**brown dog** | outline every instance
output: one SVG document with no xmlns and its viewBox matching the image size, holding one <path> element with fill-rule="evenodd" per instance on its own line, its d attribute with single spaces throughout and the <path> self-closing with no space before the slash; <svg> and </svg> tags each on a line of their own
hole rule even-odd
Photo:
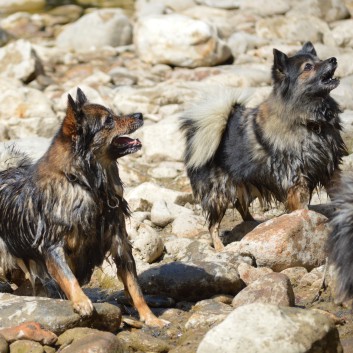
<svg viewBox="0 0 353 353">
<path fill-rule="evenodd" d="M 139 313 L 141 320 L 152 326 L 163 326 L 166 322 L 156 318 L 147 305 L 138 284 L 135 264 L 125 225 L 125 217 L 129 215 L 128 205 L 124 197 L 116 159 L 141 149 L 141 141 L 124 136 L 143 126 L 143 116 L 139 113 L 119 117 L 103 106 L 89 103 L 83 92 L 78 88 L 76 103 L 69 94 L 66 116 L 49 149 L 37 163 L 33 164 L 26 157 L 15 151 L 11 151 L 12 158 L 8 158 L 7 169 L 0 172 L 0 267 L 8 274 L 19 265 L 33 281 L 38 277 L 44 285 L 51 282 L 57 284 L 72 303 L 75 311 L 84 316 L 90 315 L 93 310 L 92 303 L 79 286 L 89 281 L 95 267 L 101 265 L 107 255 L 111 255 L 116 263 L 118 274 Z"/>
</svg>

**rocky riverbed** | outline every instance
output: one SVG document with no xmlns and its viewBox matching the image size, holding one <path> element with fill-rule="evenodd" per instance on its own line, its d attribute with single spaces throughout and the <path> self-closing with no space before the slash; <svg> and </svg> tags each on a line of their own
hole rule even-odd
<svg viewBox="0 0 353 353">
<path fill-rule="evenodd" d="M 285 214 L 283 206 L 276 204 L 265 210 L 256 201 L 251 210 L 258 222 L 242 223 L 237 212 L 229 208 L 221 228 L 233 231 L 224 234 L 225 250 L 217 253 L 213 250 L 200 206 L 194 202 L 182 161 L 184 145 L 178 127 L 178 119 L 187 105 L 206 87 L 234 87 L 247 90 L 252 94 L 248 105 L 257 105 L 271 91 L 272 48 L 293 54 L 306 40 L 313 42 L 320 58 L 337 57 L 341 83 L 331 94 L 341 105 L 345 141 L 351 154 L 353 146 L 353 0 L 347 0 L 135 0 L 79 0 L 75 1 L 8 0 L 0 2 L 0 139 L 5 145 L 15 143 L 35 159 L 43 154 L 64 116 L 68 93 L 75 94 L 77 86 L 81 88 L 92 102 L 101 103 L 123 113 L 143 112 L 146 125 L 135 134 L 143 143 L 143 151 L 119 160 L 119 167 L 133 215 L 127 223 L 137 265 L 140 282 L 149 304 L 157 315 L 172 323 L 162 330 L 147 328 L 137 321 L 136 313 L 126 298 L 110 260 L 97 270 L 85 291 L 95 303 L 96 314 L 83 321 L 65 300 L 30 296 L 32 290 L 27 283 L 17 289 L 12 283 L 0 282 L 0 352 L 169 352 L 174 353 L 239 352 L 328 352 L 353 352 L 353 319 L 349 303 L 337 304 L 334 300 L 334 277 L 331 267 L 326 272 L 327 287 L 318 300 L 313 301 L 322 285 L 326 256 L 325 241 L 329 232 L 328 221 L 333 211 L 326 193 L 320 189 L 314 194 L 311 209 Z M 25 321 L 36 321 L 59 337 L 55 343 L 20 340 L 8 342 L 1 337 L 1 328 L 17 325 Z M 353 154 L 344 159 L 342 170 L 353 171 Z"/>
</svg>

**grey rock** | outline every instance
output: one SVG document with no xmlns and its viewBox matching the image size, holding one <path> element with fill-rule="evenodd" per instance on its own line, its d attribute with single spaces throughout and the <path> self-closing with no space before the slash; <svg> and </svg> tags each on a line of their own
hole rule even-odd
<svg viewBox="0 0 353 353">
<path fill-rule="evenodd" d="M 273 304 L 281 306 L 294 306 L 295 302 L 294 292 L 289 279 L 286 275 L 279 273 L 272 273 L 264 276 L 253 282 L 236 295 L 232 302 L 232 306 L 236 308 L 243 305 L 250 304 L 255 302 Z"/>
<path fill-rule="evenodd" d="M 229 305 L 221 303 L 211 299 L 207 299 L 199 302 L 195 304 L 191 310 L 192 314 L 188 320 L 185 325 L 186 330 L 194 329 L 198 329 L 202 327 L 210 327 L 223 321 L 234 309 Z"/>
<path fill-rule="evenodd" d="M 71 303 L 66 300 L 62 300 L 36 297 L 16 296 L 9 294 L 0 294 L 0 327 L 10 327 L 26 321 L 35 321 L 41 324 L 45 328 L 57 334 L 59 334 L 70 328 L 75 327 L 89 326 L 95 328 L 114 332 L 120 327 L 121 315 L 120 309 L 115 306 L 106 303 L 100 304 L 94 304 L 95 312 L 91 317 L 82 319 L 78 314 L 73 311 Z"/>
<path fill-rule="evenodd" d="M 266 353 L 306 353 L 315 352 L 342 353 L 342 347 L 339 338 L 338 332 L 333 322 L 325 315 L 317 312 L 295 308 L 278 307 L 274 305 L 257 303 L 240 307 L 236 309 L 220 324 L 213 328 L 207 333 L 197 349 L 197 353 L 231 353 L 235 352 L 240 353 L 255 353 L 259 352 Z"/>
</svg>

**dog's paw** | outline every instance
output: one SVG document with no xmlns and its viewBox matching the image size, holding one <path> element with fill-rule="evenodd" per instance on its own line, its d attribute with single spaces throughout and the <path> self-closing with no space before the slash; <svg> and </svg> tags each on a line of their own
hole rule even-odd
<svg viewBox="0 0 353 353">
<path fill-rule="evenodd" d="M 144 320 L 144 321 L 146 325 L 151 327 L 162 328 L 170 325 L 170 322 L 166 320 L 160 319 L 153 315 Z"/>
<path fill-rule="evenodd" d="M 81 317 L 84 317 L 91 316 L 94 310 L 92 302 L 86 297 L 84 298 L 79 299 L 81 300 L 73 301 L 73 303 L 72 303 L 74 311 L 78 313 Z"/>
</svg>

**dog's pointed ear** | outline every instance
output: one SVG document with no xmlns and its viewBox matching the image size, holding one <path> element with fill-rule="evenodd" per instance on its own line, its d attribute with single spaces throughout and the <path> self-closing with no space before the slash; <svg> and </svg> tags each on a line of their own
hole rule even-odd
<svg viewBox="0 0 353 353">
<path fill-rule="evenodd" d="M 285 74 L 287 66 L 288 58 L 288 56 L 282 52 L 276 49 L 273 49 L 274 60 L 273 69 L 276 70 L 277 70 L 282 73 Z"/>
<path fill-rule="evenodd" d="M 81 89 L 78 86 L 77 91 L 76 100 L 77 108 L 80 109 L 81 109 L 84 104 L 88 101 L 87 98 Z"/>
<path fill-rule="evenodd" d="M 309 40 L 308 42 L 304 43 L 303 48 L 302 46 L 301 52 L 310 54 L 314 56 L 318 56 L 317 55 L 316 51 L 313 45 Z"/>
<path fill-rule="evenodd" d="M 75 136 L 77 133 L 77 123 L 78 125 L 77 118 L 78 113 L 77 106 L 77 105 L 70 94 L 68 94 L 68 100 L 66 114 L 62 124 L 62 130 L 65 135 L 71 137 Z"/>
</svg>

